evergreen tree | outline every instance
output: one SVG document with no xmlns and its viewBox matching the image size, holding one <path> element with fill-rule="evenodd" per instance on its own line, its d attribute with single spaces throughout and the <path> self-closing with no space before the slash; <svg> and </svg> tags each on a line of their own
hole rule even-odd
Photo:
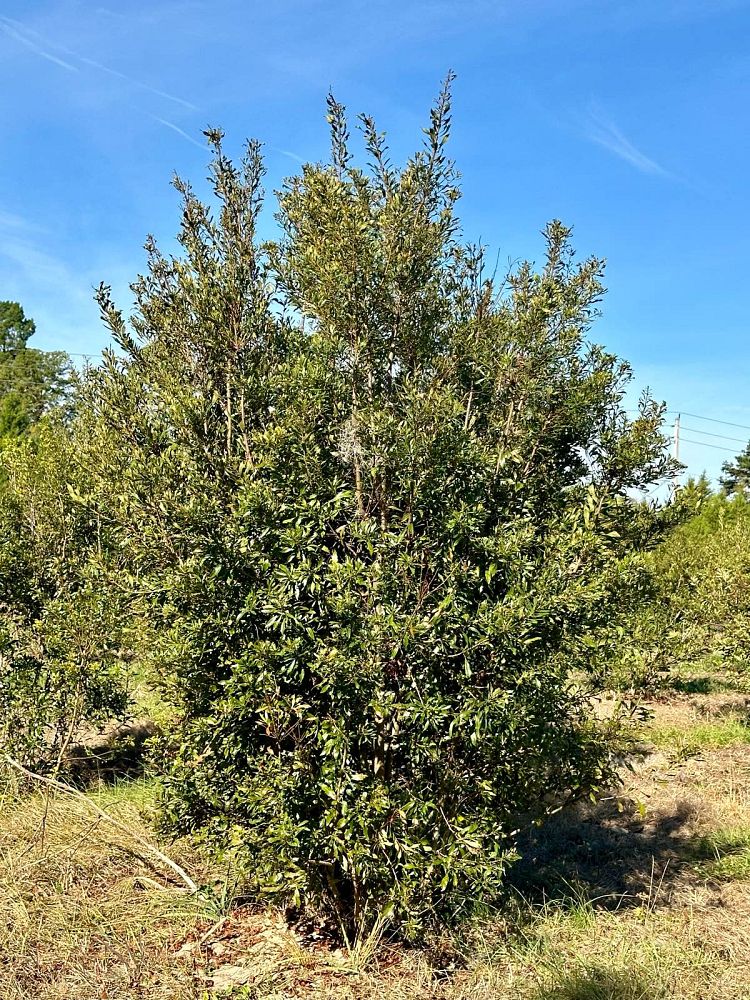
<svg viewBox="0 0 750 1000">
<path fill-rule="evenodd" d="M 680 492 L 680 501 L 694 511 L 698 510 L 712 494 L 711 484 L 705 471 L 703 471 L 698 478 L 690 476 Z"/>
<path fill-rule="evenodd" d="M 46 352 L 28 347 L 28 341 L 35 332 L 34 320 L 26 317 L 22 308 L 17 302 L 1 301 L 0 306 L 0 441 L 21 437 L 48 412 L 65 404 L 70 396 L 72 367 L 68 356 L 63 352 Z"/>
<path fill-rule="evenodd" d="M 719 481 L 724 493 L 728 494 L 747 489 L 750 484 L 750 441 L 743 451 L 739 453 L 733 461 L 725 461 L 722 465 L 723 474 Z"/>
<path fill-rule="evenodd" d="M 35 324 L 33 320 L 25 316 L 23 308 L 15 301 L 0 301 L 0 352 L 6 352 L 17 351 L 26 347 L 28 341 L 35 331 Z"/>
</svg>

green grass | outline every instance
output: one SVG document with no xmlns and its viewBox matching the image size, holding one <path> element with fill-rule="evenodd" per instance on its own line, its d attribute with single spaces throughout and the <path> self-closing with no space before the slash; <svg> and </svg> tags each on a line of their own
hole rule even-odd
<svg viewBox="0 0 750 1000">
<path fill-rule="evenodd" d="M 614 970 L 604 967 L 576 971 L 564 982 L 550 988 L 543 988 L 535 1000 L 660 1000 L 669 996 L 665 989 L 633 969 Z"/>
<path fill-rule="evenodd" d="M 713 831 L 701 838 L 696 848 L 697 853 L 704 858 L 710 858 L 698 865 L 696 870 L 699 875 L 714 881 L 728 882 L 750 880 L 750 828 L 739 828 Z"/>
<path fill-rule="evenodd" d="M 750 670 L 730 667 L 718 657 L 707 657 L 696 662 L 686 663 L 674 667 L 667 677 L 665 688 L 683 694 L 695 694 L 700 695 L 732 693 L 750 694 Z"/>
<path fill-rule="evenodd" d="M 745 996 L 741 993 L 722 992 L 732 980 L 732 969 L 695 941 L 688 922 L 681 916 L 649 906 L 626 908 L 619 912 L 597 909 L 590 901 L 575 899 L 564 905 L 550 903 L 537 908 L 520 902 L 517 913 L 503 935 L 496 930 L 497 924 L 492 922 L 478 929 L 476 938 L 466 950 L 470 974 L 456 1000 L 480 997 L 495 1000 L 686 1000 L 706 1000 L 711 997 Z"/>
<path fill-rule="evenodd" d="M 667 686 L 669 690 L 684 694 L 696 694 L 700 695 L 743 692 L 746 686 L 711 674 L 694 674 L 682 676 L 677 674 L 671 677 Z"/>
<path fill-rule="evenodd" d="M 85 794 L 104 810 L 122 808 L 149 812 L 155 807 L 158 794 L 158 782 L 155 778 L 146 777 L 135 779 L 125 779 L 111 783 L 102 783 L 98 786 L 88 789 Z"/>
<path fill-rule="evenodd" d="M 643 730 L 644 734 L 658 748 L 670 753 L 677 759 L 683 759 L 705 751 L 717 750 L 729 747 L 750 744 L 750 728 L 744 719 L 728 716 L 724 718 L 708 722 L 699 722 L 689 726 L 653 725 Z"/>
<path fill-rule="evenodd" d="M 152 721 L 161 729 L 167 728 L 174 720 L 177 714 L 175 707 L 166 699 L 151 671 L 142 664 L 135 664 L 130 667 L 128 683 L 131 701 L 131 714 L 137 718 L 146 718 Z"/>
</svg>

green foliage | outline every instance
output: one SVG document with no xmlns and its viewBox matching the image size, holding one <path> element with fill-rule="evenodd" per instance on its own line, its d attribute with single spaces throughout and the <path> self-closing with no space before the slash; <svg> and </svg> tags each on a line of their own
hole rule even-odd
<svg viewBox="0 0 750 1000">
<path fill-rule="evenodd" d="M 29 339 L 35 332 L 35 324 L 33 320 L 26 317 L 23 309 L 19 303 L 5 300 L 0 302 L 0 352 L 4 353 L 25 348 Z"/>
<path fill-rule="evenodd" d="M 103 584 L 103 534 L 99 517 L 88 512 L 75 500 L 73 487 L 82 477 L 76 450 L 66 427 L 71 408 L 72 366 L 63 352 L 43 352 L 26 346 L 36 327 L 17 302 L 0 302 L 0 667 L 0 742 L 6 748 L 41 766 L 59 759 L 81 720 L 95 721 L 123 708 L 124 691 L 115 678 L 116 650 L 121 627 L 117 619 L 117 598 Z"/>
<path fill-rule="evenodd" d="M 721 495 L 713 496 L 703 501 L 697 513 L 671 535 L 652 555 L 652 571 L 657 591 L 651 615 L 663 623 L 662 645 L 672 658 L 687 661 L 720 659 L 728 665 L 745 669 L 750 655 L 750 504 L 742 491 L 729 496 Z"/>
<path fill-rule="evenodd" d="M 81 720 L 105 719 L 123 708 L 125 697 L 118 671 L 121 656 L 117 645 L 121 632 L 116 595 L 108 590 L 99 563 L 103 542 L 100 520 L 75 502 L 71 493 L 78 469 L 73 445 L 63 425 L 48 421 L 38 426 L 34 437 L 3 447 L 0 487 L 0 745 L 39 767 L 59 761 Z"/>
<path fill-rule="evenodd" d="M 713 495 L 704 475 L 696 481 L 691 479 L 662 513 L 671 526 L 662 541 L 638 564 L 637 585 L 630 589 L 631 604 L 623 620 L 607 633 L 612 653 L 603 652 L 603 677 L 616 687 L 651 692 L 667 684 L 686 690 L 717 685 L 711 678 L 681 680 L 674 670 L 689 668 L 710 669 L 718 663 L 746 673 L 750 649 L 750 504 L 743 489 L 730 494 Z M 739 675 L 735 683 L 743 683 Z"/>
<path fill-rule="evenodd" d="M 597 630 L 612 617 L 638 551 L 659 527 L 656 512 L 633 504 L 628 493 L 668 473 L 660 408 L 644 396 L 635 421 L 621 408 L 630 368 L 586 338 L 602 292 L 602 261 L 575 262 L 566 227 L 556 221 L 545 229 L 546 259 L 539 269 L 523 263 L 499 289 L 485 273 L 482 250 L 461 245 L 456 217 L 457 176 L 445 152 L 451 105 L 446 87 L 434 108 L 423 147 L 398 171 L 370 118 L 360 119 L 370 167 L 354 166 L 344 109 L 330 98 L 331 165 L 307 165 L 279 194 L 280 240 L 259 247 L 256 236 L 263 173 L 257 144 L 250 144 L 239 166 L 224 156 L 219 132 L 206 133 L 214 150 L 211 179 L 217 210 L 203 204 L 182 180 L 181 257 L 166 257 L 149 241 L 147 274 L 135 282 L 136 311 L 128 326 L 102 286 L 99 305 L 119 348 L 85 384 L 76 442 L 92 475 L 85 502 L 111 526 L 149 622 L 148 654 L 183 716 L 167 743 L 165 820 L 177 831 L 199 830 L 245 865 L 248 891 L 268 898 L 323 903 L 360 931 L 391 916 L 413 935 L 434 912 L 455 913 L 499 888 L 520 814 L 595 788 L 610 777 L 611 731 L 596 724 L 586 692 L 572 677 L 597 648 Z"/>
<path fill-rule="evenodd" d="M 737 455 L 734 461 L 725 461 L 722 465 L 723 475 L 719 481 L 725 494 L 729 494 L 745 490 L 750 486 L 750 442 L 743 451 Z"/>
<path fill-rule="evenodd" d="M 6 301 L 0 303 L 0 351 L 4 354 L 10 351 L 19 351 L 25 347 L 29 339 L 36 332 L 36 326 L 33 319 L 28 319 L 21 306 L 18 302 L 10 302 Z"/>
<path fill-rule="evenodd" d="M 662 574 L 655 567 L 659 545 L 692 516 L 702 503 L 703 487 L 699 483 L 686 486 L 666 504 L 655 508 L 644 502 L 633 502 L 626 528 L 632 549 L 622 560 L 617 569 L 617 582 L 612 591 L 613 606 L 616 610 L 604 627 L 584 639 L 590 651 L 589 671 L 598 686 L 639 695 L 652 694 L 663 687 L 675 662 L 675 652 L 667 639 L 674 627 L 674 612 L 669 603 Z"/>
<path fill-rule="evenodd" d="M 704 471 L 696 480 L 692 475 L 678 493 L 678 500 L 682 502 L 691 513 L 697 513 L 712 494 L 712 491 L 709 479 Z"/>
<path fill-rule="evenodd" d="M 43 352 L 27 346 L 28 339 L 36 332 L 33 320 L 26 318 L 22 307 L 16 302 L 0 301 L 0 442 L 22 436 L 47 413 L 66 404 L 70 394 L 72 370 L 68 356 L 63 352 Z"/>
</svg>

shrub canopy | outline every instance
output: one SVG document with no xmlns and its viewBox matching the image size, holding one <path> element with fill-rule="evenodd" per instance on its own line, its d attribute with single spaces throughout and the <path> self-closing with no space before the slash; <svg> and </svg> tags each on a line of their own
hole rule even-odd
<svg viewBox="0 0 750 1000">
<path fill-rule="evenodd" d="M 423 145 L 401 170 L 391 164 L 383 137 L 367 116 L 360 119 L 369 165 L 355 165 L 343 107 L 330 98 L 331 162 L 307 165 L 278 194 L 279 239 L 263 244 L 257 236 L 263 174 L 259 146 L 251 142 L 237 165 L 223 153 L 221 133 L 211 131 L 213 205 L 202 203 L 185 181 L 175 181 L 183 199 L 179 257 L 165 257 L 149 239 L 147 273 L 135 282 L 136 311 L 127 324 L 102 285 L 99 305 L 118 346 L 86 384 L 78 438 L 93 478 L 85 503 L 99 509 L 127 560 L 134 593 L 148 617 L 149 653 L 182 717 L 169 739 L 165 815 L 174 830 L 202 832 L 244 863 L 250 890 L 269 897 L 325 902 L 360 929 L 387 912 L 412 933 L 436 910 L 459 911 L 470 897 L 497 891 L 521 813 L 598 785 L 609 773 L 609 736 L 594 722 L 585 686 L 576 681 L 603 623 L 612 616 L 629 561 L 652 529 L 646 511 L 634 532 L 630 494 L 667 472 L 660 408 L 644 396 L 635 420 L 622 407 L 631 369 L 586 337 L 603 291 L 601 260 L 575 261 L 565 226 L 555 221 L 546 228 L 544 265 L 521 264 L 499 287 L 487 273 L 481 248 L 463 245 L 456 216 L 457 174 L 445 151 L 451 120 L 447 86 L 433 108 Z"/>
</svg>

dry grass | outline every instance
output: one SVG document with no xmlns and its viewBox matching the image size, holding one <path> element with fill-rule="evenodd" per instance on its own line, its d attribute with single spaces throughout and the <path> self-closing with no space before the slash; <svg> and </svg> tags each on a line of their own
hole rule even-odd
<svg viewBox="0 0 750 1000">
<path fill-rule="evenodd" d="M 199 997 L 191 970 L 174 958 L 175 945 L 196 922 L 196 908 L 166 872 L 159 870 L 141 851 L 135 840 L 112 828 L 89 811 L 84 804 L 68 798 L 38 793 L 14 802 L 6 792 L 0 828 L 0 996 L 1 1000 L 125 998 L 173 997 L 177 1000 Z M 149 794 L 145 786 L 136 784 L 123 791 L 97 795 L 118 817 L 142 835 L 150 835 L 138 810 Z M 194 860 L 186 856 L 184 863 L 189 867 Z"/>
<path fill-rule="evenodd" d="M 612 1000 L 750 1000 L 750 755 L 745 734 L 748 706 L 743 696 L 716 683 L 712 690 L 676 694 L 655 704 L 646 737 L 655 747 L 635 768 L 621 792 L 600 804 L 569 810 L 525 841 L 525 860 L 513 871 L 510 901 L 499 911 L 417 951 L 387 944 L 350 953 L 308 931 L 288 927 L 281 914 L 248 909 L 220 910 L 222 872 L 211 867 L 183 843 L 162 848 L 200 883 L 217 883 L 218 891 L 196 898 L 185 895 L 171 873 L 145 854 L 134 838 L 98 820 L 83 804 L 63 795 L 6 796 L 0 816 L 0 1000 L 203 1000 L 216 996 L 271 1000 L 299 998 L 350 1000 Z M 139 781 L 99 792 L 96 799 L 141 837 L 154 838 L 148 820 L 153 788 Z"/>
</svg>

